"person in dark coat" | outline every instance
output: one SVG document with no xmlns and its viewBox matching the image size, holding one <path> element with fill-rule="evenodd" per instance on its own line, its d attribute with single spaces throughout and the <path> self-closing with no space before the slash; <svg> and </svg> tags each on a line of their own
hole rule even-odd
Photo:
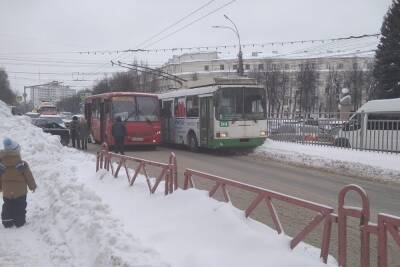
<svg viewBox="0 0 400 267">
<path fill-rule="evenodd" d="M 5 138 L 3 142 L 4 146 L 4 150 L 0 151 L 0 189 L 3 193 L 3 204 L 1 214 L 2 223 L 5 228 L 9 228 L 14 226 L 19 227 L 23 226 L 26 221 L 26 208 L 27 204 L 26 200 L 27 194 L 27 187 L 34 192 L 37 186 L 36 185 L 35 180 L 29 167 L 28 163 L 22 160 L 20 154 L 20 148 L 19 144 L 9 138 Z"/>
<path fill-rule="evenodd" d="M 127 131 L 125 126 L 120 116 L 119 116 L 117 117 L 116 118 L 116 122 L 113 123 L 112 130 L 112 135 L 115 141 L 115 153 L 121 153 L 123 156 L 124 154 L 124 141 L 126 134 L 127 136 Z"/>
<path fill-rule="evenodd" d="M 70 124 L 70 135 L 72 143 L 72 145 L 75 149 L 76 146 L 79 150 L 80 146 L 80 140 L 79 136 L 80 128 L 80 124 L 77 116 L 73 116 L 72 122 Z"/>
<path fill-rule="evenodd" d="M 83 150 L 87 150 L 87 143 L 90 133 L 90 131 L 87 122 L 85 118 L 81 118 L 80 122 L 79 133 L 79 137 L 81 141 L 81 149 Z"/>
</svg>

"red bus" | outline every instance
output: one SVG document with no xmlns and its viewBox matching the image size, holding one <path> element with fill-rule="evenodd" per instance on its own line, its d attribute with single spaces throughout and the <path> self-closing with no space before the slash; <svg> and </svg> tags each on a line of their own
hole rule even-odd
<svg viewBox="0 0 400 267">
<path fill-rule="evenodd" d="M 153 94 L 130 92 L 111 92 L 87 97 L 85 101 L 85 116 L 91 130 L 92 135 L 96 143 L 101 143 L 105 142 L 109 145 L 115 145 L 112 135 L 112 124 L 118 116 L 122 118 L 127 130 L 127 134 L 125 141 L 125 145 L 149 145 L 155 148 L 156 145 L 160 144 L 161 138 L 161 129 L 159 111 L 158 99 L 157 95 Z"/>
</svg>

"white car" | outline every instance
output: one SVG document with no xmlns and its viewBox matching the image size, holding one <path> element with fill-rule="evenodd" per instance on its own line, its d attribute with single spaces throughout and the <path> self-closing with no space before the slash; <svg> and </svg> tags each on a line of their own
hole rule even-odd
<svg viewBox="0 0 400 267">
<path fill-rule="evenodd" d="M 394 99 L 374 100 L 366 103 L 358 109 L 348 122 L 344 123 L 340 130 L 336 133 L 334 143 L 337 146 L 361 149 L 398 152 L 400 151 L 400 98 Z"/>
</svg>

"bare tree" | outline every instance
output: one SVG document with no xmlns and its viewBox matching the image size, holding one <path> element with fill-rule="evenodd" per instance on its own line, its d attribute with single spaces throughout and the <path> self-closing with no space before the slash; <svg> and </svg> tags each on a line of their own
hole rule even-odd
<svg viewBox="0 0 400 267">
<path fill-rule="evenodd" d="M 316 94 L 318 86 L 318 74 L 315 69 L 313 63 L 309 62 L 305 62 L 304 64 L 300 64 L 300 69 L 297 75 L 297 82 L 299 93 L 299 97 L 300 111 L 303 112 L 309 113 L 314 110 L 317 98 Z"/>
<path fill-rule="evenodd" d="M 0 100 L 1 100 L 8 104 L 15 104 L 16 102 L 16 96 L 12 90 L 11 91 L 10 85 L 6 71 L 0 68 Z"/>
<path fill-rule="evenodd" d="M 326 112 L 331 113 L 339 112 L 338 111 L 339 97 L 343 82 L 341 77 L 338 72 L 334 67 L 330 67 L 329 70 L 328 75 L 326 79 L 326 85 L 325 90 L 326 96 L 326 104 L 325 108 Z"/>
<path fill-rule="evenodd" d="M 352 69 L 348 72 L 346 73 L 344 86 L 348 88 L 349 88 L 352 100 L 352 102 L 354 109 L 358 109 L 361 106 L 362 102 L 362 89 L 364 85 L 364 76 L 363 72 L 359 66 L 357 62 L 357 58 L 353 58 L 353 64 Z"/>
</svg>

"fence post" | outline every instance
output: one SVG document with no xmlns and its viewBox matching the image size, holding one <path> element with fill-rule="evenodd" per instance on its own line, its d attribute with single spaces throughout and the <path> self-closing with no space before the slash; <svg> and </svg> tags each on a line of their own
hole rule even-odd
<svg viewBox="0 0 400 267">
<path fill-rule="evenodd" d="M 378 267 L 387 267 L 387 256 L 388 258 L 387 251 L 387 234 L 385 222 L 383 216 L 380 214 L 378 214 Z"/>
<path fill-rule="evenodd" d="M 171 167 L 172 164 L 171 173 L 171 184 L 173 184 L 173 190 L 177 190 L 178 186 L 178 176 L 177 165 L 177 161 L 176 156 L 174 152 L 171 152 L 169 159 L 169 163 Z"/>
<path fill-rule="evenodd" d="M 338 219 L 338 227 L 339 261 L 339 266 L 346 267 L 347 257 L 347 217 L 350 216 L 360 218 L 360 225 L 361 253 L 361 266 L 365 267 L 369 266 L 369 238 L 370 234 L 367 229 L 369 222 L 370 217 L 369 202 L 367 194 L 364 189 L 357 185 L 352 184 L 347 186 L 343 187 L 339 194 Z M 360 195 L 362 202 L 362 209 L 350 207 L 345 207 L 344 202 L 346 194 L 351 191 L 353 191 Z"/>
</svg>

